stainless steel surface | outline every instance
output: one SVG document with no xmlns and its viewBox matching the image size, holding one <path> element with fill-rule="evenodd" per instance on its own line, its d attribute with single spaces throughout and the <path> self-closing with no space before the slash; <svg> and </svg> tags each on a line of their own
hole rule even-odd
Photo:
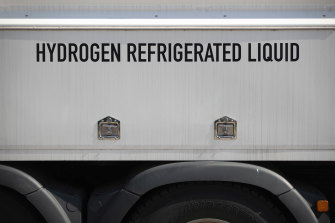
<svg viewBox="0 0 335 223">
<path fill-rule="evenodd" d="M 102 12 L 107 11 L 131 11 L 135 14 L 140 11 L 155 11 L 155 12 L 171 10 L 202 10 L 206 11 L 229 10 L 237 9 L 250 11 L 265 10 L 280 10 L 284 11 L 297 10 L 304 10 L 306 11 L 318 9 L 328 11 L 334 7 L 334 0 L 321 0 L 317 1 L 313 0 L 260 0 L 256 1 L 244 0 L 206 0 L 205 2 L 202 0 L 171 0 L 167 1 L 157 0 L 88 0 L 59 0 L 55 1 L 51 0 L 2 0 L 0 3 L 0 8 L 11 12 L 16 11 L 22 11 L 25 13 L 32 10 L 37 11 L 49 12 L 52 11 L 69 11 L 71 10 L 76 12 L 80 11 L 87 12 L 99 10 Z"/>
<path fill-rule="evenodd" d="M 147 0 L 57 0 L 2 0 L 0 7 L 0 160 L 253 160 L 335 160 L 335 103 L 334 97 L 335 69 L 335 0 L 261 0 L 257 1 L 243 0 L 171 0 L 167 1 Z M 173 43 L 198 43 L 205 46 L 209 43 L 239 43 L 242 49 L 241 61 L 235 62 L 174 62 L 127 62 L 127 43 Z M 49 43 L 48 47 L 56 43 L 67 44 L 69 53 L 69 44 L 118 43 L 122 49 L 121 60 L 105 62 L 100 61 L 56 62 L 51 62 L 47 53 L 47 62 L 36 62 L 36 45 Z M 253 44 L 252 54 L 256 58 L 257 44 L 296 43 L 300 45 L 300 59 L 296 61 L 264 61 L 248 62 L 248 43 Z M 223 141 L 213 139 L 214 120 L 225 113 L 239 121 L 238 139 Z M 122 137 L 118 140 L 98 140 L 96 121 L 111 113 L 122 120 Z M 106 123 L 105 130 L 113 136 L 114 125 Z M 228 133 L 232 126 L 226 126 Z"/>
<path fill-rule="evenodd" d="M 316 31 L 190 31 L 87 31 L 83 32 L 69 31 L 58 32 L 52 31 L 0 31 L 0 160 L 6 160 L 331 160 L 335 160 L 335 122 L 334 118 L 335 106 L 334 95 L 335 71 L 335 32 L 327 30 Z M 189 63 L 179 62 L 149 63 L 127 62 L 127 55 L 122 53 L 120 62 L 36 62 L 36 43 L 120 43 L 123 53 L 128 42 L 139 43 L 198 42 L 204 44 L 216 42 L 236 42 L 242 45 L 242 57 L 240 62 L 195 62 Z M 248 62 L 247 55 L 248 43 L 275 43 L 278 42 L 297 42 L 300 46 L 300 60 L 295 62 Z M 96 121 L 110 113 L 122 121 L 122 136 L 120 140 L 98 140 Z M 236 140 L 213 140 L 214 121 L 223 114 L 227 114 L 238 121 L 238 136 Z"/>
</svg>

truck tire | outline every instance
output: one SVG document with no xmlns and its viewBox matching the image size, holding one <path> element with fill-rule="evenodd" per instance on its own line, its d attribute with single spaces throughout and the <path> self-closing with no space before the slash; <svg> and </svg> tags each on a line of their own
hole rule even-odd
<svg viewBox="0 0 335 223">
<path fill-rule="evenodd" d="M 296 222 L 291 220 L 289 221 L 271 200 L 267 198 L 259 191 L 250 187 L 237 184 L 221 183 L 198 183 L 190 184 L 186 184 L 170 186 L 159 190 L 147 196 L 137 205 L 134 208 L 127 217 L 124 223 L 212 223 L 281 223 Z"/>
<path fill-rule="evenodd" d="M 25 197 L 10 189 L 4 187 L 0 187 L 0 222 L 9 223 L 45 223 L 45 221 L 38 211 L 30 204 L 30 202 L 25 199 Z"/>
</svg>

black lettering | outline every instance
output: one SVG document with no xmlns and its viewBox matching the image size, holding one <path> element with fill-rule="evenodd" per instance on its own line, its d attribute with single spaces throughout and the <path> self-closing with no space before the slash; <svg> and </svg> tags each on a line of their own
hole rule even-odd
<svg viewBox="0 0 335 223">
<path fill-rule="evenodd" d="M 58 55 L 58 62 L 62 62 L 66 61 L 67 57 L 66 50 L 66 45 L 62 43 L 58 43 L 57 47 Z"/>
<path fill-rule="evenodd" d="M 182 45 L 179 43 L 178 43 L 174 45 L 174 60 L 177 62 L 179 62 L 183 60 L 183 55 L 181 50 L 182 50 Z M 179 50 L 178 52 L 177 48 L 181 49 Z"/>
<path fill-rule="evenodd" d="M 212 48 L 210 44 L 208 44 L 207 47 L 205 58 L 206 63 L 207 62 L 209 58 L 212 62 L 216 61 L 214 59 Z"/>
<path fill-rule="evenodd" d="M 252 51 L 251 53 L 252 49 L 252 44 L 250 43 L 248 43 L 248 61 L 251 62 L 256 62 L 256 59 L 252 58 Z"/>
<path fill-rule="evenodd" d="M 279 62 L 280 61 L 283 59 L 283 43 L 278 43 L 280 44 L 274 43 L 274 57 L 275 61 Z M 279 44 L 279 48 L 278 50 L 278 46 Z"/>
<path fill-rule="evenodd" d="M 121 60 L 121 52 L 120 47 L 121 49 L 121 44 L 119 43 L 118 42 L 117 47 L 116 49 L 115 44 L 112 43 L 111 46 L 111 62 L 114 62 L 115 61 L 115 57 L 117 61 L 120 62 Z"/>
<path fill-rule="evenodd" d="M 37 62 L 40 62 L 40 54 L 42 57 L 42 61 L 45 62 L 45 43 L 42 44 L 42 49 L 40 49 L 40 43 L 37 43 L 36 46 L 36 58 Z"/>
<path fill-rule="evenodd" d="M 100 58 L 99 51 L 98 51 L 100 47 L 99 46 L 97 43 L 93 43 L 90 48 L 91 48 L 90 51 L 91 61 L 96 62 L 98 62 Z"/>
<path fill-rule="evenodd" d="M 231 46 L 231 44 L 229 43 L 224 43 L 222 44 L 223 46 L 223 61 L 226 62 L 230 62 L 231 60 L 232 59 L 227 59 L 227 54 L 230 54 L 230 52 L 231 51 L 227 50 L 227 46 Z"/>
<path fill-rule="evenodd" d="M 158 43 L 157 45 L 157 49 L 158 53 L 157 52 L 158 56 L 158 62 L 162 61 L 161 60 L 161 56 L 162 57 L 164 62 L 166 62 L 167 61 L 165 53 L 166 53 L 166 45 L 162 43 Z"/>
<path fill-rule="evenodd" d="M 232 51 L 233 53 L 233 59 L 232 57 L 233 62 L 236 62 L 241 60 L 241 45 L 237 43 L 233 43 Z"/>
<path fill-rule="evenodd" d="M 190 59 L 190 55 L 192 55 L 192 51 L 188 48 L 190 47 L 194 44 L 191 43 L 185 43 L 185 62 L 191 62 L 193 61 L 191 57 Z"/>
<path fill-rule="evenodd" d="M 85 62 L 88 61 L 88 45 L 85 43 L 84 43 L 80 45 L 79 48 L 79 58 L 81 62 Z"/>
<path fill-rule="evenodd" d="M 78 59 L 76 54 L 78 50 L 78 48 L 76 44 L 74 43 L 69 43 L 69 62 L 73 61 L 72 60 L 72 56 L 73 57 L 75 62 L 78 62 Z"/>
<path fill-rule="evenodd" d="M 296 43 L 291 43 L 291 61 L 292 61 L 294 62 L 299 60 L 299 45 Z M 295 58 L 294 55 L 294 48 L 296 53 L 295 54 Z"/>
<path fill-rule="evenodd" d="M 55 42 L 53 45 L 52 43 L 52 48 L 48 42 L 47 47 L 49 51 L 50 57 L 50 62 L 53 62 L 53 54 L 56 47 L 56 46 Z"/>
<path fill-rule="evenodd" d="M 109 62 L 110 60 L 111 59 L 107 59 L 106 56 L 109 52 L 105 48 L 109 46 L 109 44 L 107 43 L 102 43 L 101 46 L 101 61 L 104 62 Z"/>
<path fill-rule="evenodd" d="M 216 58 L 216 62 L 219 62 L 220 58 L 220 52 L 219 54 L 220 50 L 221 49 L 219 49 L 222 44 L 220 43 L 213 43 L 214 48 L 215 46 Z"/>
<path fill-rule="evenodd" d="M 170 63 L 172 60 L 172 45 L 170 42 L 168 45 L 168 59 Z"/>
<path fill-rule="evenodd" d="M 203 45 L 200 43 L 195 43 L 194 46 L 194 61 L 197 62 L 198 60 L 198 56 L 200 60 L 202 63 L 203 61 L 203 55 L 202 57 L 203 49 Z"/>
<path fill-rule="evenodd" d="M 136 45 L 132 43 L 128 43 L 127 46 L 127 61 L 130 62 L 131 60 L 131 55 L 133 60 L 135 62 L 137 62 L 136 56 L 135 55 L 136 49 Z"/>
<path fill-rule="evenodd" d="M 138 51 L 138 61 L 140 62 L 144 62 L 148 61 L 146 59 L 141 56 L 144 56 L 146 53 L 146 51 L 141 49 L 147 45 L 144 43 L 139 43 L 138 46 L 139 50 Z"/>
<path fill-rule="evenodd" d="M 272 47 L 270 43 L 265 43 L 263 46 L 263 60 L 267 62 L 269 62 L 273 61 L 272 56 Z"/>
<path fill-rule="evenodd" d="M 152 50 L 152 47 L 156 45 L 155 43 L 148 43 L 148 62 L 151 62 L 152 55 L 156 54 L 154 53 L 156 52 Z"/>
</svg>

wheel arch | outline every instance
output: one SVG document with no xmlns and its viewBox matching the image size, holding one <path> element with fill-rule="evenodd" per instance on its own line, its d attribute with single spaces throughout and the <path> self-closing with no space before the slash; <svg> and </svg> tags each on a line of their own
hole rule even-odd
<svg viewBox="0 0 335 223">
<path fill-rule="evenodd" d="M 166 164 L 154 167 L 143 171 L 132 178 L 125 185 L 121 191 L 117 194 L 117 198 L 110 201 L 104 211 L 100 222 L 105 223 L 113 219 L 113 222 L 121 222 L 128 212 L 142 196 L 150 191 L 165 185 L 189 182 L 201 182 L 205 181 L 228 182 L 238 183 L 255 186 L 265 190 L 276 196 L 291 213 L 296 219 L 298 223 L 317 223 L 318 221 L 307 202 L 294 188 L 287 180 L 278 174 L 268 169 L 258 166 L 249 164 L 233 162 L 203 161 L 199 162 L 183 162 Z M 130 202 L 125 202 L 126 199 Z"/>
<path fill-rule="evenodd" d="M 58 222 L 67 223 L 71 223 L 68 217 L 58 202 L 52 194 L 47 190 L 35 179 L 31 176 L 18 169 L 4 165 L 0 165 L 0 184 L 1 186 L 9 188 L 26 197 L 26 198 L 39 212 L 45 219 L 49 223 L 60 223 Z"/>
</svg>

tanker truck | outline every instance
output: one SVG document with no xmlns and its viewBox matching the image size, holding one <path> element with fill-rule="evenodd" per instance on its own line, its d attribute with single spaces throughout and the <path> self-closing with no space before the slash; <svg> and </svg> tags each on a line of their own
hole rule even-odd
<svg viewBox="0 0 335 223">
<path fill-rule="evenodd" d="M 258 0 L 168 0 L 57 0 L 0 0 L 0 222 L 51 223 L 330 223 L 335 221 L 335 0 Z"/>
</svg>

